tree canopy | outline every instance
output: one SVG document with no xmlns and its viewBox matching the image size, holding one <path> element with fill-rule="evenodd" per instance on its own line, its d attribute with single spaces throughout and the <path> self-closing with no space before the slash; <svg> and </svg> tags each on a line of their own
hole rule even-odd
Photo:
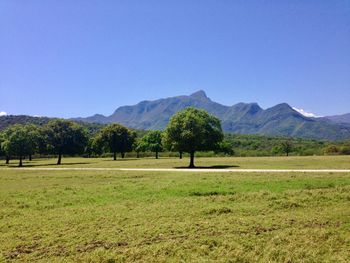
<svg viewBox="0 0 350 263">
<path fill-rule="evenodd" d="M 136 135 L 134 132 L 123 126 L 119 124 L 110 124 L 102 129 L 99 133 L 96 138 L 95 145 L 101 145 L 113 154 L 113 159 L 116 160 L 116 153 L 121 153 L 121 157 L 124 158 L 126 152 L 131 151 L 133 146 Z"/>
<path fill-rule="evenodd" d="M 29 155 L 33 154 L 36 148 L 37 142 L 39 135 L 39 131 L 35 126 L 31 125 L 22 125 L 18 124 L 10 127 L 5 130 L 3 134 L 2 139 L 1 147 L 7 156 L 18 156 L 19 160 L 19 166 L 22 166 L 22 160 L 25 155 Z"/>
<path fill-rule="evenodd" d="M 73 122 L 65 120 L 57 119 L 58 120 L 53 120 L 43 127 L 43 135 L 45 139 L 49 151 L 58 155 L 58 159 L 57 164 L 61 164 L 61 159 L 63 154 L 76 154 L 84 152 L 84 150 L 88 140 L 87 133 L 83 127 Z"/>
<path fill-rule="evenodd" d="M 194 155 L 196 151 L 201 151 L 216 150 L 223 138 L 223 134 L 220 121 L 218 118 L 209 114 L 204 110 L 189 107 L 179 112 L 172 117 L 165 131 L 164 138 L 164 143 L 169 149 L 181 152 L 188 152 L 190 155 L 190 168 L 194 168 Z"/>
<path fill-rule="evenodd" d="M 291 141 L 289 140 L 284 140 L 286 141 L 282 141 L 280 145 L 280 151 L 286 154 L 286 156 L 289 156 L 289 154 L 293 149 L 293 145 Z"/>
<path fill-rule="evenodd" d="M 162 132 L 160 131 L 150 131 L 144 135 L 137 146 L 141 148 L 142 149 L 147 150 L 153 152 L 155 152 L 155 156 L 157 160 L 159 152 L 163 151 L 162 138 Z"/>
</svg>

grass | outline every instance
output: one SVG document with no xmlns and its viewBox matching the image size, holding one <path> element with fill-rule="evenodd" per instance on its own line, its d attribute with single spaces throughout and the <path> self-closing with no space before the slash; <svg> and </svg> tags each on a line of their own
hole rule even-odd
<svg viewBox="0 0 350 263">
<path fill-rule="evenodd" d="M 350 257 L 350 174 L 340 173 L 305 174 L 301 173 L 271 174 L 182 173 L 107 171 L 33 171 L 13 169 L 0 171 L 0 261 L 41 262 L 129 262 L 133 261 L 152 262 L 347 262 Z M 269 159 L 251 158 L 224 158 L 222 159 L 198 159 L 198 164 L 209 165 L 234 163 L 244 167 L 281 168 L 291 167 L 289 160 L 277 158 L 276 163 Z M 154 168 L 156 163 L 164 167 L 183 165 L 180 161 L 160 160 L 121 161 L 87 160 L 92 167 L 105 165 L 131 167 L 138 165 Z M 331 168 L 324 163 L 330 163 L 332 168 L 348 168 L 345 157 L 329 159 L 317 162 L 317 157 L 310 157 L 317 167 L 306 164 L 308 168 Z M 77 163 L 87 159 L 65 158 L 64 162 Z M 308 163 L 297 158 L 293 158 L 292 164 Z M 34 161 L 44 167 L 45 161 Z"/>
<path fill-rule="evenodd" d="M 297 157 L 293 156 L 287 157 L 209 157 L 205 158 L 203 157 L 195 159 L 195 164 L 200 167 L 227 168 L 252 169 L 256 168 L 267 169 L 350 169 L 350 155 L 345 156 L 319 156 Z M 176 158 L 161 158 L 157 160 L 153 158 L 139 158 L 141 159 L 131 158 L 119 159 L 114 161 L 110 158 L 63 158 L 61 167 L 91 167 L 142 168 L 166 168 L 187 167 L 189 163 L 189 159 L 187 158 L 180 159 Z M 30 162 L 26 160 L 24 162 L 24 166 L 31 167 L 56 167 L 57 159 L 35 159 Z M 10 166 L 14 167 L 18 165 L 18 160 L 11 160 Z M 2 160 L 0 167 L 7 167 Z"/>
</svg>

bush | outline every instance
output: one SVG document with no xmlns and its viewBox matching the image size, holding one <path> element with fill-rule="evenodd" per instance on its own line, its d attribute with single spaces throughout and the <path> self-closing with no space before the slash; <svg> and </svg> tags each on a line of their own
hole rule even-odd
<svg viewBox="0 0 350 263">
<path fill-rule="evenodd" d="M 342 146 L 340 151 L 342 155 L 343 154 L 346 155 L 350 155 L 350 146 Z"/>
<path fill-rule="evenodd" d="M 331 146 L 327 146 L 324 151 L 325 154 L 328 155 L 333 155 L 340 154 L 340 150 L 339 147 L 338 147 L 335 145 L 329 145 Z"/>
</svg>

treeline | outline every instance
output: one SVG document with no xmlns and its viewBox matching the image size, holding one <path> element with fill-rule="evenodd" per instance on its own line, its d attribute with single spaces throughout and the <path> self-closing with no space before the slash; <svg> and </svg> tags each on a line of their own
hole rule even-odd
<svg viewBox="0 0 350 263">
<path fill-rule="evenodd" d="M 57 156 L 57 165 L 61 164 L 63 155 L 85 155 L 89 157 L 106 153 L 112 153 L 115 161 L 119 153 L 121 158 L 125 158 L 125 153 L 133 151 L 139 156 L 140 152 L 150 151 L 155 153 L 155 158 L 158 158 L 160 152 L 164 150 L 179 152 L 180 157 L 184 151 L 190 155 L 190 167 L 194 167 L 194 155 L 196 151 L 219 150 L 223 137 L 220 121 L 203 110 L 199 110 L 194 108 L 187 108 L 173 116 L 167 128 L 164 132 L 158 131 L 150 131 L 143 134 L 127 128 L 119 124 L 112 124 L 96 129 L 88 129 L 77 123 L 71 121 L 60 119 L 50 120 L 47 124 L 40 126 L 29 124 L 18 124 L 10 126 L 0 133 L 0 155 L 5 156 L 7 165 L 11 159 L 15 158 L 19 159 L 19 166 L 23 166 L 23 160 L 27 155 L 30 161 L 33 154 L 53 154 Z"/>
<path fill-rule="evenodd" d="M 23 165 L 22 161 L 26 156 L 30 161 L 33 154 L 46 155 L 57 155 L 57 165 L 61 164 L 63 155 L 72 156 L 79 155 L 83 155 L 88 157 L 100 155 L 107 152 L 113 154 L 115 160 L 118 152 L 124 159 L 125 153 L 137 148 L 139 143 L 136 132 L 118 124 L 113 124 L 101 127 L 87 128 L 75 122 L 61 119 L 49 120 L 47 124 L 40 126 L 32 124 L 16 124 L 7 128 L 0 133 L 0 156 L 5 157 L 7 165 L 13 159 L 19 159 L 19 166 Z M 146 150 L 150 149 L 144 140 L 142 140 L 142 150 Z"/>
<path fill-rule="evenodd" d="M 225 134 L 224 141 L 230 145 L 234 151 L 234 156 L 267 156 L 290 155 L 302 156 L 319 155 L 346 155 L 350 154 L 350 141 L 339 141 L 335 142 L 329 141 L 323 141 L 299 138 L 290 138 L 273 136 L 251 135 Z"/>
<path fill-rule="evenodd" d="M 330 142 L 291 138 L 271 137 L 256 135 L 247 135 L 223 134 L 219 120 L 205 111 L 192 108 L 188 108 L 179 112 L 172 117 L 165 131 L 142 131 L 129 129 L 119 124 L 102 125 L 96 124 L 85 124 L 59 119 L 53 119 L 42 125 L 26 124 L 16 124 L 8 127 L 0 133 L 0 156 L 6 159 L 7 164 L 13 159 L 19 159 L 19 166 L 23 165 L 23 158 L 31 159 L 33 155 L 57 155 L 57 165 L 61 164 L 63 155 L 93 157 L 111 155 L 115 161 L 118 155 L 123 159 L 126 153 L 131 153 L 138 158 L 152 154 L 156 159 L 162 151 L 164 156 L 178 156 L 182 158 L 183 152 L 190 157 L 190 167 L 194 167 L 194 155 L 196 151 L 198 156 L 260 156 L 283 155 L 312 155 L 335 154 L 350 154 L 350 142 Z"/>
</svg>

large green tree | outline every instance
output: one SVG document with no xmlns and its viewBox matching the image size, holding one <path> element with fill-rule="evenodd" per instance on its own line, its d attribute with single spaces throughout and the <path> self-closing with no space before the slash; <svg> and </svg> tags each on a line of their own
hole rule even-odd
<svg viewBox="0 0 350 263">
<path fill-rule="evenodd" d="M 136 135 L 134 132 L 123 126 L 119 124 L 110 124 L 102 129 L 97 136 L 97 145 L 102 144 L 107 151 L 113 153 L 113 159 L 116 160 L 116 153 L 120 153 L 122 158 L 124 158 L 126 152 L 131 151 L 133 146 Z"/>
<path fill-rule="evenodd" d="M 83 153 L 87 143 L 88 139 L 86 130 L 81 126 L 76 123 L 65 120 L 57 119 L 49 122 L 43 129 L 43 135 L 45 139 L 49 151 L 53 153 L 58 155 L 57 165 L 61 164 L 62 155 L 67 154 L 76 154 Z"/>
<path fill-rule="evenodd" d="M 147 150 L 155 153 L 155 157 L 157 160 L 159 156 L 159 152 L 163 151 L 162 138 L 162 132 L 160 131 L 150 131 L 142 137 L 141 141 L 141 145 L 145 145 L 144 146 L 146 149 Z"/>
<path fill-rule="evenodd" d="M 223 139 L 223 134 L 220 121 L 219 119 L 209 114 L 206 111 L 190 107 L 175 114 L 170 120 L 164 134 L 164 142 L 169 149 L 181 152 L 188 152 L 190 155 L 190 162 L 189 167 L 194 169 L 194 157 L 196 151 L 202 151 L 215 150 Z"/>
</svg>

